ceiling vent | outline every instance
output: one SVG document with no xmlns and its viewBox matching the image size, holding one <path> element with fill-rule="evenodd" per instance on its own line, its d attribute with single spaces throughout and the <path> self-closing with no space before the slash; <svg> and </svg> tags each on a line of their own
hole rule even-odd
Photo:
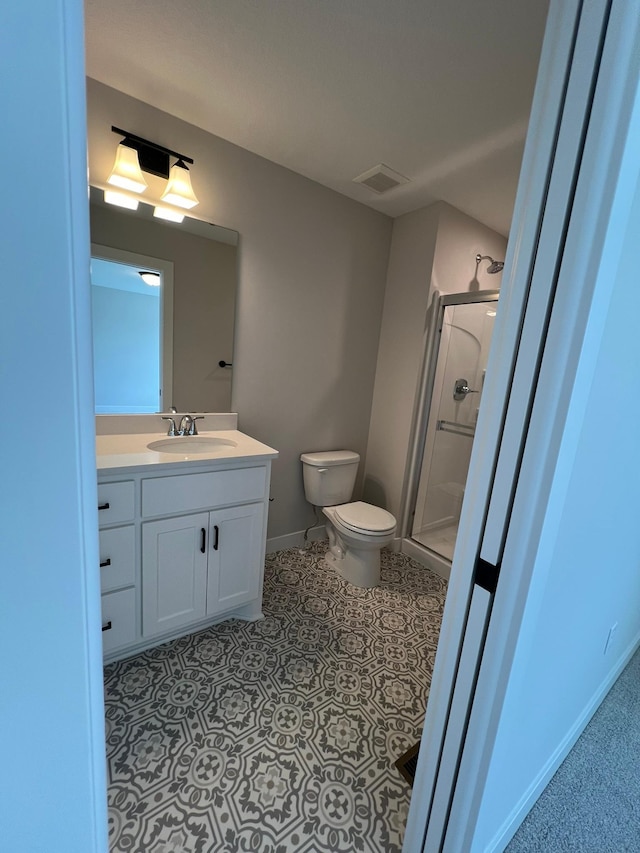
<svg viewBox="0 0 640 853">
<path fill-rule="evenodd" d="M 354 182 L 360 183 L 367 187 L 378 194 L 384 193 L 398 186 L 409 182 L 408 178 L 393 170 L 383 164 L 378 164 L 355 178 Z"/>
</svg>

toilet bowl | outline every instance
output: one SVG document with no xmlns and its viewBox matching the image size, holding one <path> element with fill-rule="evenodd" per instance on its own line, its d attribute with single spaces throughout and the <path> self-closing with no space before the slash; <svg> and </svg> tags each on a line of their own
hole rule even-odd
<svg viewBox="0 0 640 853">
<path fill-rule="evenodd" d="M 329 549 L 325 556 L 325 561 L 329 567 L 337 571 L 347 582 L 362 588 L 371 588 L 380 584 L 380 550 L 394 539 L 396 521 L 392 514 L 380 508 L 359 501 L 331 507 L 323 507 L 323 514 L 327 517 L 326 528 L 329 540 Z"/>
<path fill-rule="evenodd" d="M 329 549 L 325 557 L 326 564 L 337 571 L 346 581 L 358 587 L 369 588 L 380 584 L 380 549 L 393 540 L 397 523 L 393 515 L 385 510 L 362 501 L 350 502 L 354 486 L 360 457 L 356 452 L 340 450 L 315 452 L 302 454 L 305 495 L 308 501 L 316 507 L 322 507 L 326 520 L 326 529 L 329 541 Z"/>
</svg>

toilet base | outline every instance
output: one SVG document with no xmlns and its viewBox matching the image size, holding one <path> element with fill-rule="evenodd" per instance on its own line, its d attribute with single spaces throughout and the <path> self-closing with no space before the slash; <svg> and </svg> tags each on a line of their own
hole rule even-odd
<svg viewBox="0 0 640 853">
<path fill-rule="evenodd" d="M 325 556 L 325 562 L 329 568 L 336 571 L 344 580 L 353 585 L 362 588 L 372 588 L 378 586 L 380 581 L 380 549 L 361 550 L 349 548 L 339 557 L 329 549 Z"/>
<path fill-rule="evenodd" d="M 327 519 L 326 528 L 329 544 L 329 548 L 325 556 L 326 565 L 334 570 L 348 583 L 361 588 L 373 588 L 380 584 L 380 550 L 391 542 L 395 533 L 395 528 L 380 535 L 365 531 L 355 533 L 341 525 L 336 515 L 336 507 L 324 507 L 323 512 Z"/>
</svg>

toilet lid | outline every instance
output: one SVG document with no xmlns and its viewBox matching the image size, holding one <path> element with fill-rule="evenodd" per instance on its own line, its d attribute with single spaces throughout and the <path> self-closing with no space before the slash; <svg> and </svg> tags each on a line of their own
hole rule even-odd
<svg viewBox="0 0 640 853">
<path fill-rule="evenodd" d="M 393 531 L 396 525 L 396 520 L 392 514 L 383 509 L 361 501 L 357 501 L 335 507 L 335 514 L 339 521 L 349 529 L 356 531 L 365 531 L 375 534 L 383 534 Z"/>
</svg>

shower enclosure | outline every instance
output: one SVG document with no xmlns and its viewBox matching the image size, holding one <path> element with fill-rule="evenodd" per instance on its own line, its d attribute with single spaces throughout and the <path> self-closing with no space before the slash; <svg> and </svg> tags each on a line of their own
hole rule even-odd
<svg viewBox="0 0 640 853">
<path fill-rule="evenodd" d="M 405 526 L 405 550 L 439 573 L 448 576 L 454 549 L 492 334 L 499 291 L 479 292 L 440 296 L 436 292 L 431 308 L 431 325 L 416 427 L 408 506 L 409 510 Z"/>
</svg>

